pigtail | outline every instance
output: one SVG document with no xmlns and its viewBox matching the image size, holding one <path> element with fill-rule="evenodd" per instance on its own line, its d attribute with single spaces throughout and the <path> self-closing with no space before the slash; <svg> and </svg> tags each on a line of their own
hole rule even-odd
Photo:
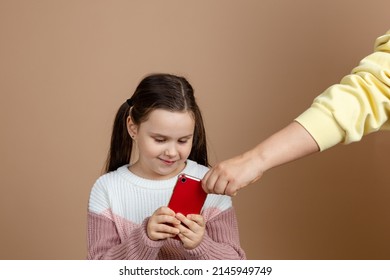
<svg viewBox="0 0 390 280">
<path fill-rule="evenodd" d="M 130 161 L 132 149 L 132 140 L 127 130 L 127 118 L 129 114 L 130 107 L 127 101 L 126 103 L 122 104 L 117 113 L 114 121 L 111 139 L 110 149 L 107 158 L 105 168 L 106 173 L 113 171 L 122 166 L 129 163 Z"/>
<path fill-rule="evenodd" d="M 183 77 L 178 77 L 181 87 L 181 94 L 183 98 L 184 104 L 184 109 L 189 111 L 193 114 L 195 122 L 194 134 L 193 138 L 192 147 L 190 154 L 188 158 L 200 164 L 205 166 L 210 167 L 208 160 L 208 154 L 207 150 L 206 135 L 204 124 L 202 116 L 200 109 L 197 104 L 194 94 L 194 90 L 190 83 Z"/>
<path fill-rule="evenodd" d="M 200 164 L 209 167 L 210 167 L 210 165 L 208 161 L 208 156 L 206 138 L 206 134 L 204 125 L 201 113 L 198 107 L 195 105 L 194 113 L 195 117 L 195 125 L 194 134 L 191 152 L 188 158 Z"/>
</svg>

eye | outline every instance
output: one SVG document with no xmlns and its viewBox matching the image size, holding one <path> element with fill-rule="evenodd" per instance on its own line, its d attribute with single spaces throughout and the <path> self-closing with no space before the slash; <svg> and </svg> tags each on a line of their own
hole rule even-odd
<svg viewBox="0 0 390 280">
<path fill-rule="evenodd" d="M 177 141 L 181 144 L 186 144 L 187 143 L 189 139 L 185 138 L 186 139 L 181 139 Z"/>
<path fill-rule="evenodd" d="M 154 138 L 155 142 L 160 143 L 164 143 L 166 140 L 163 138 Z"/>
</svg>

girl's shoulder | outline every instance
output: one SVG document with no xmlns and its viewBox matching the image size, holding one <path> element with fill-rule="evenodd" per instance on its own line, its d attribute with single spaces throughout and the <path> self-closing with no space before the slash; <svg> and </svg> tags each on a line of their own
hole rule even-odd
<svg viewBox="0 0 390 280">
<path fill-rule="evenodd" d="M 102 181 L 115 178 L 118 176 L 119 172 L 120 169 L 124 167 L 121 167 L 116 170 L 112 171 L 110 171 L 101 175 L 101 176 L 97 178 L 96 182 Z"/>
<path fill-rule="evenodd" d="M 196 162 L 191 160 L 187 160 L 187 164 L 185 168 L 182 173 L 184 173 L 200 179 L 204 179 L 203 178 L 209 169 L 209 168 Z"/>
<path fill-rule="evenodd" d="M 125 173 L 125 169 L 127 169 L 127 166 L 123 166 L 114 171 L 111 171 L 100 176 L 95 182 L 92 188 L 95 189 L 103 189 L 111 185 L 115 185 L 118 184 L 119 181 L 123 180 L 123 173 Z"/>
</svg>

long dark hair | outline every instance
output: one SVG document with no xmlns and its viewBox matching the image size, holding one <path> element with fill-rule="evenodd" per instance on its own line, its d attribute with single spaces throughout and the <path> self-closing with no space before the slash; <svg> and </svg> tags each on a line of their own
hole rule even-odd
<svg viewBox="0 0 390 280">
<path fill-rule="evenodd" d="M 181 112 L 186 111 L 192 113 L 195 121 L 194 135 L 189 159 L 205 166 L 209 166 L 207 152 L 206 135 L 202 116 L 194 96 L 194 91 L 191 85 L 185 78 L 169 74 L 153 74 L 144 78 L 139 84 L 131 98 L 120 106 L 115 118 L 113 128 L 110 148 L 107 159 L 105 168 L 105 172 L 114 171 L 119 167 L 129 163 L 131 156 L 133 146 L 133 142 L 127 130 L 127 117 L 131 116 L 133 123 L 138 125 L 147 120 L 150 113 L 156 109 L 162 109 L 174 112 Z"/>
</svg>

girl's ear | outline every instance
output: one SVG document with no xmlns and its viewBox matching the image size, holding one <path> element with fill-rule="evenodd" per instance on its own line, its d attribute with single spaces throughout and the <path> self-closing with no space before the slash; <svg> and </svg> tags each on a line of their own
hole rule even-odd
<svg viewBox="0 0 390 280">
<path fill-rule="evenodd" d="M 129 134 L 132 139 L 135 139 L 137 135 L 138 127 L 136 124 L 134 124 L 130 116 L 128 116 L 127 119 L 127 129 Z"/>
</svg>

